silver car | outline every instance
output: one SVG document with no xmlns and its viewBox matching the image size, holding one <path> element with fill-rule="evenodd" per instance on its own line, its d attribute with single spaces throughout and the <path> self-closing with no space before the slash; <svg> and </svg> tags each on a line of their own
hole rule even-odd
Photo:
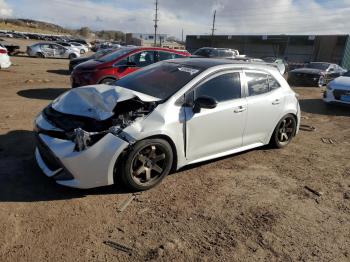
<svg viewBox="0 0 350 262">
<path fill-rule="evenodd" d="M 42 58 L 46 58 L 50 57 L 55 58 L 67 58 L 72 59 L 80 57 L 80 51 L 78 48 L 72 47 L 65 47 L 61 45 L 54 43 L 37 43 L 35 44 L 27 47 L 27 52 L 28 56 L 30 56 Z"/>
<path fill-rule="evenodd" d="M 170 172 L 190 164 L 196 163 L 271 144 L 278 148 L 288 145 L 299 130 L 300 116 L 299 104 L 295 94 L 276 68 L 265 65 L 225 60 L 198 58 L 189 58 L 164 61 L 151 65 L 124 77 L 117 81 L 114 86 L 108 85 L 87 86 L 70 90 L 53 101 L 35 120 L 35 129 L 37 141 L 35 155 L 38 164 L 46 175 L 55 179 L 58 184 L 79 188 L 90 188 L 108 185 L 121 181 L 133 190 L 146 190 L 156 185 Z"/>
</svg>

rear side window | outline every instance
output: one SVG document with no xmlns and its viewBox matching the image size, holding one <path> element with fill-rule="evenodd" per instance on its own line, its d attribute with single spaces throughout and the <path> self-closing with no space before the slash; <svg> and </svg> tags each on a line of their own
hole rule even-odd
<svg viewBox="0 0 350 262">
<path fill-rule="evenodd" d="M 248 86 L 248 92 L 249 96 L 254 96 L 262 94 L 269 92 L 268 74 L 258 73 L 246 73 L 247 82 Z"/>
<path fill-rule="evenodd" d="M 214 98 L 218 102 L 222 102 L 231 100 L 241 98 L 241 87 L 240 74 L 237 72 L 233 73 L 229 73 L 218 76 L 213 78 L 196 88 L 195 93 L 195 98 L 202 96 L 208 96 Z"/>
<path fill-rule="evenodd" d="M 269 87 L 270 91 L 274 90 L 280 87 L 281 87 L 279 83 L 273 76 L 269 75 L 268 74 Z"/>
<path fill-rule="evenodd" d="M 269 74 L 259 73 L 250 73 L 246 72 L 246 75 L 248 87 L 248 92 L 249 96 L 254 96 L 266 93 L 270 91 L 272 91 L 281 87 L 279 83 L 273 76 Z"/>
</svg>

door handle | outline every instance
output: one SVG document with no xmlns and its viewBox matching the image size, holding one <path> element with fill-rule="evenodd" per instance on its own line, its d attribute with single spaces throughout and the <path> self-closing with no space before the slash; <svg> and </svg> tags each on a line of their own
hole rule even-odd
<svg viewBox="0 0 350 262">
<path fill-rule="evenodd" d="M 240 106 L 234 110 L 234 113 L 239 113 L 245 111 L 247 108 L 243 106 Z"/>
<path fill-rule="evenodd" d="M 272 105 L 276 105 L 280 104 L 280 99 L 277 99 L 273 101 L 272 104 Z"/>
</svg>

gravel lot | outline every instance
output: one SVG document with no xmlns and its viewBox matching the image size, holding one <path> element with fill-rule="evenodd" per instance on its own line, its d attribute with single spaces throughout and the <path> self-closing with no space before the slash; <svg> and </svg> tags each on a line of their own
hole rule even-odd
<svg viewBox="0 0 350 262">
<path fill-rule="evenodd" d="M 53 99 L 69 88 L 68 61 L 59 59 L 40 59 L 24 57 L 12 57 L 13 67 L 0 72 L 0 261 L 142 261 L 146 260 L 177 261 L 350 261 L 350 108 L 326 107 L 321 100 L 321 90 L 317 88 L 296 88 L 303 113 L 302 123 L 317 127 L 315 132 L 302 131 L 287 148 L 280 150 L 263 148 L 192 166 L 169 176 L 156 188 L 138 195 L 122 213 L 117 210 L 132 194 L 119 187 L 109 187 L 92 190 L 78 190 L 61 187 L 42 174 L 36 165 L 33 156 L 34 146 L 32 128 L 32 122 L 37 113 Z M 132 249 L 130 253 L 116 250 L 105 244 L 108 239 Z M 308 191 L 305 185 L 323 194 L 318 196 Z M 323 143 L 322 138 L 331 139 L 334 143 Z"/>
</svg>

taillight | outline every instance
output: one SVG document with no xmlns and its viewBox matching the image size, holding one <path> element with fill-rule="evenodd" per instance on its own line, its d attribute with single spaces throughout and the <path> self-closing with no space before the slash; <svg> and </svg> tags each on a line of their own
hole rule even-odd
<svg viewBox="0 0 350 262">
<path fill-rule="evenodd" d="M 7 54 L 7 50 L 5 49 L 0 49 L 0 54 Z"/>
</svg>

